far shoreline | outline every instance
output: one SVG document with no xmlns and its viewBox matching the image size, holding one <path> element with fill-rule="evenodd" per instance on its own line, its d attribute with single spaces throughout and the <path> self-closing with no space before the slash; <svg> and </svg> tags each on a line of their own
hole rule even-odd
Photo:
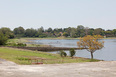
<svg viewBox="0 0 116 77">
<path fill-rule="evenodd" d="M 53 40 L 59 40 L 57 39 L 62 40 L 62 39 L 67 40 L 74 40 L 78 39 L 79 40 L 81 38 L 69 38 L 61 37 L 51 38 L 53 37 L 47 38 L 41 38 L 33 37 L 35 38 L 29 37 L 23 37 L 19 39 L 31 40 L 42 40 L 46 39 Z M 101 38 L 104 39 L 116 39 L 116 37 L 108 37 L 106 38 Z"/>
</svg>

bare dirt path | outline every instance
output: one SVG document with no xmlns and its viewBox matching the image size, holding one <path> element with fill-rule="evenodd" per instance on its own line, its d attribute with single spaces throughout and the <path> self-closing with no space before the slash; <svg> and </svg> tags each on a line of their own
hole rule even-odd
<svg viewBox="0 0 116 77">
<path fill-rule="evenodd" d="M 49 64 L 45 65 L 47 64 L 39 65 L 18 65 L 12 62 L 8 61 L 7 61 L 0 59 L 0 77 L 116 77 L 116 61 L 107 61 L 93 62 L 81 63 L 77 63 L 61 64 Z"/>
</svg>

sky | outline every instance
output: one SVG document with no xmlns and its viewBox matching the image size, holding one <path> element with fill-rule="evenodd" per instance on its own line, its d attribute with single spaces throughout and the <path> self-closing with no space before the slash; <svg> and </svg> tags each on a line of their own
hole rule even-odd
<svg viewBox="0 0 116 77">
<path fill-rule="evenodd" d="M 84 27 L 95 28 L 102 28 L 107 30 L 108 29 L 116 29 L 116 0 L 0 0 L 0 28 L 3 27 L 7 27 L 11 29 L 13 29 L 20 26 L 24 27 L 25 29 L 29 28 L 33 28 L 36 29 L 41 27 L 42 26 L 46 29 L 50 27 L 53 28 L 60 28 L 75 27 L 75 28 L 79 25 L 83 25 Z"/>
</svg>

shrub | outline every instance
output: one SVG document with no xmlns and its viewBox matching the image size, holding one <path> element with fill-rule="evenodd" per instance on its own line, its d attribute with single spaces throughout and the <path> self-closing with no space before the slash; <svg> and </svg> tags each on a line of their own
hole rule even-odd
<svg viewBox="0 0 116 77">
<path fill-rule="evenodd" d="M 8 39 L 7 36 L 5 36 L 1 31 L 0 34 L 0 45 L 5 45 Z"/>
<path fill-rule="evenodd" d="M 43 38 L 48 36 L 44 34 L 42 34 L 38 36 L 40 37 L 38 38 Z"/>
<path fill-rule="evenodd" d="M 22 60 L 29 60 L 29 58 L 22 57 L 18 57 L 15 59 Z"/>
<path fill-rule="evenodd" d="M 60 50 L 60 56 L 62 57 L 66 57 L 67 55 L 67 53 L 62 50 L 61 52 Z"/>
<path fill-rule="evenodd" d="M 26 46 L 26 44 L 20 43 L 18 43 L 17 46 L 22 46 L 22 47 Z"/>
<path fill-rule="evenodd" d="M 70 57 L 74 58 L 72 57 L 75 55 L 76 51 L 74 49 L 70 49 Z"/>
</svg>

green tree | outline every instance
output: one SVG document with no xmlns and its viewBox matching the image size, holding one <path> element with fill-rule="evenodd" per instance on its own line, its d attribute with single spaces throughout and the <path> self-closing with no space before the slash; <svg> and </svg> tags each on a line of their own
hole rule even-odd
<svg viewBox="0 0 116 77">
<path fill-rule="evenodd" d="M 91 53 L 91 59 L 93 59 L 93 53 L 97 50 L 99 50 L 103 48 L 104 46 L 104 42 L 102 41 L 97 40 L 100 39 L 98 38 L 102 36 L 93 36 L 89 35 L 87 36 L 86 36 L 82 38 L 81 37 L 79 42 L 77 42 L 78 47 L 80 48 L 84 48 Z"/>
<path fill-rule="evenodd" d="M 49 28 L 45 31 L 49 32 L 52 32 L 52 28 Z"/>
<path fill-rule="evenodd" d="M 41 26 L 38 30 L 38 33 L 41 34 L 44 32 L 44 28 L 42 27 Z"/>
<path fill-rule="evenodd" d="M 113 33 L 116 38 L 116 29 L 113 29 Z"/>
<path fill-rule="evenodd" d="M 10 29 L 11 28 L 2 27 L 0 30 L 3 34 L 4 35 L 8 37 L 9 38 L 14 38 L 14 34 L 13 33 Z"/>
<path fill-rule="evenodd" d="M 68 37 L 68 33 L 66 31 L 65 33 L 64 31 L 63 36 Z"/>
<path fill-rule="evenodd" d="M 114 32 L 112 30 L 109 30 L 105 31 L 106 38 L 107 37 L 113 37 L 114 36 Z"/>
<path fill-rule="evenodd" d="M 8 39 L 6 35 L 4 35 L 0 30 L 0 45 L 5 45 Z"/>
<path fill-rule="evenodd" d="M 76 34 L 78 37 L 82 37 L 86 35 L 85 33 L 84 26 L 80 25 L 77 26 L 77 30 Z"/>
<path fill-rule="evenodd" d="M 93 35 L 94 33 L 94 29 L 92 28 L 90 28 L 88 32 L 88 35 Z"/>
<path fill-rule="evenodd" d="M 70 50 L 70 57 L 72 57 L 72 59 L 76 52 L 73 48 L 71 49 Z"/>
<path fill-rule="evenodd" d="M 76 35 L 76 29 L 75 28 L 71 28 L 70 36 L 74 38 L 78 37 Z"/>
<path fill-rule="evenodd" d="M 104 36 L 104 31 L 106 31 L 101 28 L 98 28 L 94 30 L 94 34 L 96 35 L 100 35 Z"/>
<path fill-rule="evenodd" d="M 71 28 L 72 27 L 68 27 L 67 29 L 66 27 L 66 32 L 70 38 Z"/>
<path fill-rule="evenodd" d="M 20 26 L 21 27 L 16 28 L 13 30 L 14 34 L 18 37 L 20 37 L 24 36 L 25 30 L 24 28 Z"/>
<path fill-rule="evenodd" d="M 38 37 L 39 36 L 39 32 L 38 34 L 37 31 L 35 29 L 31 28 L 32 29 L 26 29 L 25 34 L 26 37 Z"/>
</svg>

